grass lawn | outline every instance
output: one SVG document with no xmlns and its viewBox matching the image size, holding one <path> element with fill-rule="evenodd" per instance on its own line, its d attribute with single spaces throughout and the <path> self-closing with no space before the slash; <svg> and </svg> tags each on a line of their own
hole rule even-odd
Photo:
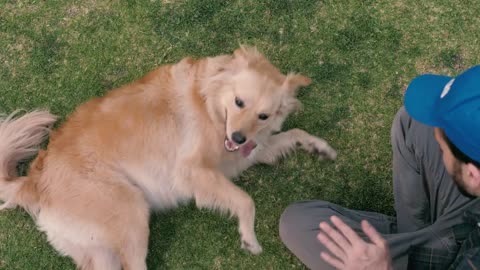
<svg viewBox="0 0 480 270">
<path fill-rule="evenodd" d="M 302 152 L 295 153 L 275 166 L 256 166 L 234 181 L 254 198 L 257 209 L 256 232 L 264 251 L 260 256 L 253 256 L 241 251 L 236 221 L 206 210 L 197 210 L 193 203 L 165 213 L 154 214 L 152 218 L 148 263 L 149 269 L 303 269 L 302 263 L 289 253 L 278 237 L 278 220 L 285 207 L 296 200 L 319 199 L 331 201 L 352 208 L 394 214 L 391 180 L 390 126 L 395 113 L 402 104 L 402 93 L 410 80 L 417 75 L 429 72 L 453 75 L 470 66 L 480 62 L 480 15 L 480 5 L 477 0 L 402 1 L 372 0 L 325 0 L 321 1 L 295 0 L 177 1 L 173 0 L 117 1 L 86 0 L 82 1 L 0 0 L 0 112 L 9 113 L 18 108 L 47 108 L 64 119 L 78 105 L 93 96 L 102 95 L 111 89 L 135 79 L 159 65 L 178 61 L 185 56 L 200 57 L 232 52 L 240 43 L 255 45 L 285 72 L 296 71 L 311 77 L 314 83 L 300 92 L 303 110 L 289 118 L 284 128 L 300 127 L 325 139 L 338 150 L 338 160 L 334 162 L 321 162 Z M 0 269 L 17 270 L 56 269 L 74 269 L 72 262 L 56 253 L 25 212 L 19 209 L 0 212 Z"/>
</svg>

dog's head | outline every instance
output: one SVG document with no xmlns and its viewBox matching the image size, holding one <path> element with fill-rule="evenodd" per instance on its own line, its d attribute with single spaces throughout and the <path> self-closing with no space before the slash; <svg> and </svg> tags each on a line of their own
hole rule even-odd
<svg viewBox="0 0 480 270">
<path fill-rule="evenodd" d="M 279 131 L 286 117 L 301 105 L 296 98 L 297 88 L 309 85 L 312 81 L 303 75 L 293 74 L 284 75 L 259 52 L 253 48 L 241 47 L 234 52 L 232 59 L 219 76 L 216 85 L 219 89 L 214 90 L 217 101 L 215 110 L 222 115 L 221 119 L 225 126 L 225 139 L 224 144 L 225 150 L 231 152 L 240 151 L 244 157 L 248 156 L 256 144 L 259 137 L 269 135 L 275 131 Z"/>
</svg>

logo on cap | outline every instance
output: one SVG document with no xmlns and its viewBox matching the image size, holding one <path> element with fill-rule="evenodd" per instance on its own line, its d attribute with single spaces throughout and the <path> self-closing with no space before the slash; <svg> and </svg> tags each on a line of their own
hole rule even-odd
<svg viewBox="0 0 480 270">
<path fill-rule="evenodd" d="M 455 79 L 451 79 L 445 86 L 441 94 L 440 98 L 443 98 L 448 94 Z"/>
</svg>

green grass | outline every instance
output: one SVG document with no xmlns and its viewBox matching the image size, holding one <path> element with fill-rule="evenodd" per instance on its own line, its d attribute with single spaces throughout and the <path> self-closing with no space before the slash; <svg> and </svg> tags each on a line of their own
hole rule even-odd
<svg viewBox="0 0 480 270">
<path fill-rule="evenodd" d="M 175 62 L 186 56 L 200 57 L 232 52 L 240 43 L 255 45 L 285 72 L 296 71 L 311 77 L 314 83 L 299 93 L 305 109 L 288 119 L 285 128 L 299 127 L 326 139 L 339 151 L 337 162 L 321 162 L 302 152 L 296 153 L 275 166 L 256 166 L 235 181 L 250 194 L 256 202 L 257 212 L 256 232 L 265 252 L 258 256 L 252 256 L 240 250 L 236 221 L 210 211 L 198 210 L 191 204 L 166 213 L 156 214 L 152 217 L 148 269 L 303 269 L 302 265 L 282 244 L 278 235 L 278 220 L 284 208 L 294 201 L 309 199 L 327 200 L 352 208 L 394 214 L 391 179 L 390 127 L 394 114 L 402 104 L 402 93 L 412 78 L 421 73 L 436 73 L 455 75 L 463 69 L 480 62 L 480 30 L 480 5 L 475 0 L 403 1 L 308 0 L 166 1 L 110 1 L 92 0 L 80 1 L 0 0 L 0 111 L 8 113 L 18 108 L 47 108 L 64 119 L 80 103 L 139 77 L 158 65 Z M 37 231 L 31 218 L 21 210 L 0 212 L 0 269 L 75 269 L 70 260 L 60 256 L 48 244 L 44 235 Z"/>
</svg>

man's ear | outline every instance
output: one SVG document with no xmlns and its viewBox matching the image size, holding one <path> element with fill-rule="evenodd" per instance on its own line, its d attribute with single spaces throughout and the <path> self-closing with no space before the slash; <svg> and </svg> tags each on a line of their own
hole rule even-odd
<svg viewBox="0 0 480 270">
<path fill-rule="evenodd" d="M 468 178 L 469 184 L 469 186 L 474 190 L 476 194 L 480 195 L 480 169 L 471 163 L 468 163 L 466 166 L 469 179 Z"/>
<path fill-rule="evenodd" d="M 305 87 L 311 84 L 311 79 L 308 77 L 298 74 L 288 74 L 285 79 L 284 84 L 283 82 L 283 87 L 290 95 L 294 96 L 297 94 L 297 90 L 301 87 Z"/>
</svg>

